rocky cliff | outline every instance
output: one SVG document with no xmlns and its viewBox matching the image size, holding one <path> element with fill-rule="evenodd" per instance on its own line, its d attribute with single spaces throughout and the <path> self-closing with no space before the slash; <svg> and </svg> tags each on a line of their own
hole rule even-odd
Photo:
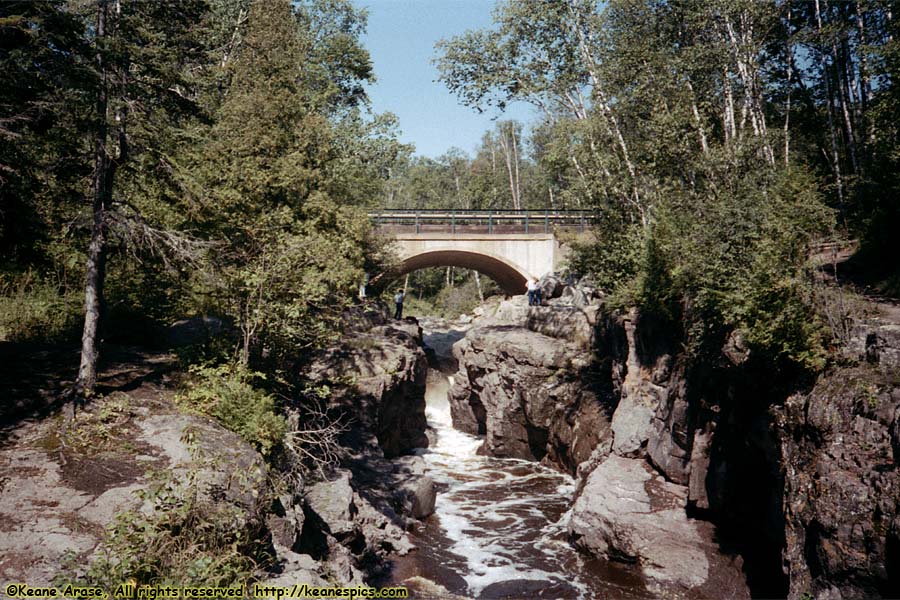
<svg viewBox="0 0 900 600">
<path fill-rule="evenodd" d="M 0 577 L 42 586 L 60 577 L 106 583 L 127 560 L 143 560 L 161 567 L 182 559 L 193 562 L 176 572 L 209 584 L 228 574 L 221 565 L 253 565 L 254 577 L 269 584 L 307 583 L 311 585 L 362 584 L 381 570 L 390 555 L 406 553 L 412 546 L 404 531 L 411 520 L 427 517 L 434 510 L 435 487 L 417 456 L 399 456 L 425 444 L 424 387 L 427 365 L 415 322 L 387 324 L 378 310 L 349 323 L 342 343 L 319 354 L 306 371 L 310 383 L 329 388 L 325 411 L 343 414 L 345 446 L 339 449 L 338 464 L 321 475 L 305 478 L 289 464 L 267 463 L 251 444 L 208 417 L 185 413 L 174 400 L 176 386 L 167 376 L 150 377 L 132 365 L 113 364 L 104 381 L 121 385 L 121 391 L 94 400 L 79 414 L 74 428 L 61 434 L 57 418 L 28 420 L 4 430 L 4 450 L 0 459 Z M 176 364 L 173 355 L 152 356 L 152 365 L 166 364 L 168 374 Z M 299 404 L 287 409 L 298 412 L 289 422 L 301 427 Z M 215 571 L 204 576 L 204 564 L 214 565 Z M 213 555 L 201 556 L 211 543 Z"/>
<path fill-rule="evenodd" d="M 454 427 L 470 433 L 486 435 L 483 452 L 493 456 L 543 460 L 573 472 L 597 446 L 610 439 L 610 396 L 592 352 L 599 303 L 597 298 L 568 293 L 544 307 L 528 307 L 525 297 L 516 297 L 482 309 L 463 339 L 452 346 L 459 369 L 453 377 L 449 396 Z"/>
<path fill-rule="evenodd" d="M 414 319 L 380 324 L 377 311 L 371 317 L 376 323 L 362 327 L 348 328 L 340 343 L 329 348 L 314 359 L 304 374 L 312 384 L 329 386 L 328 410 L 352 420 L 353 426 L 343 440 L 345 446 L 357 447 L 377 441 L 377 446 L 388 459 L 408 452 L 415 448 L 427 447 L 425 407 L 424 396 L 428 365 L 422 342 L 421 330 Z M 375 435 L 375 440 L 363 439 L 369 433 Z"/>
<path fill-rule="evenodd" d="M 375 310 L 351 314 L 340 342 L 319 354 L 304 371 L 311 385 L 328 388 L 328 398 L 324 408 L 327 414 L 344 425 L 340 439 L 339 468 L 330 474 L 329 480 L 316 483 L 303 491 L 302 510 L 289 520 L 282 546 L 320 561 L 339 582 L 360 585 L 389 565 L 384 560 L 392 554 L 405 554 L 413 547 L 405 533 L 409 520 L 425 518 L 434 511 L 436 490 L 433 481 L 425 475 L 422 458 L 411 455 L 413 449 L 427 447 L 424 393 L 428 367 L 418 323 L 412 318 L 402 322 L 385 320 L 383 311 Z M 287 572 L 280 580 L 296 582 L 298 574 Z"/>
<path fill-rule="evenodd" d="M 663 590 L 684 589 L 699 597 L 804 597 L 848 598 L 898 595 L 898 469 L 900 384 L 895 325 L 877 320 L 858 324 L 846 350 L 855 364 L 822 376 L 817 383 L 784 375 L 776 377 L 756 361 L 738 334 L 722 339 L 719 351 L 690 356 L 682 350 L 684 334 L 671 324 L 637 312 L 604 312 L 599 294 L 589 287 L 563 286 L 553 279 L 542 281 L 548 301 L 544 307 L 530 308 L 519 298 L 482 308 L 465 338 L 453 347 L 459 366 L 451 393 L 454 420 L 461 429 L 485 434 L 484 453 L 541 460 L 578 474 L 579 481 L 568 530 L 575 544 L 590 554 L 636 563 Z"/>
</svg>

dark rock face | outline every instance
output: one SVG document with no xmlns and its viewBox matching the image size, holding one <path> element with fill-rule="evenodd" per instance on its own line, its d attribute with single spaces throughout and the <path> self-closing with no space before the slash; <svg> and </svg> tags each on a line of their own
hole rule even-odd
<svg viewBox="0 0 900 600">
<path fill-rule="evenodd" d="M 598 556 L 638 563 L 646 576 L 660 586 L 660 592 L 719 597 L 718 589 L 734 598 L 748 596 L 746 571 L 758 595 L 779 596 L 787 593 L 779 560 L 784 535 L 760 536 L 759 531 L 783 531 L 780 494 L 769 491 L 780 488 L 777 445 L 762 403 L 745 401 L 759 391 L 738 375 L 747 359 L 740 339 L 732 339 L 722 367 L 692 364 L 681 352 L 681 332 L 668 323 L 636 312 L 603 313 L 599 294 L 588 286 L 554 286 L 554 298 L 541 307 L 529 307 L 518 298 L 485 307 L 464 338 L 453 346 L 459 367 L 449 397 L 456 427 L 485 435 L 484 453 L 550 462 L 579 476 L 579 498 L 573 508 L 570 532 L 581 549 Z M 644 490 L 645 482 L 651 489 L 640 502 L 670 504 L 668 513 L 654 510 L 632 514 L 626 504 L 615 503 L 608 490 Z M 687 567 L 675 559 L 679 554 L 699 558 Z M 636 527 L 656 531 L 642 538 Z"/>
<path fill-rule="evenodd" d="M 315 383 L 329 383 L 336 391 L 330 400 L 329 411 L 350 415 L 354 420 L 353 430 L 345 441 L 349 446 L 364 446 L 367 432 L 373 433 L 384 455 L 389 458 L 410 452 L 415 448 L 427 447 L 425 407 L 424 395 L 427 372 L 427 357 L 421 345 L 421 333 L 416 322 L 395 322 L 389 325 L 379 325 L 363 331 L 350 332 L 345 336 L 340 345 L 329 349 L 316 359 L 307 371 L 307 377 Z"/>
<path fill-rule="evenodd" d="M 608 398 L 596 383 L 600 378 L 591 352 L 598 307 L 557 304 L 562 300 L 551 300 L 549 306 L 528 307 L 523 296 L 491 306 L 478 317 L 463 339 L 454 344 L 453 352 L 460 369 L 454 376 L 449 396 L 454 427 L 470 433 L 486 435 L 482 452 L 492 456 L 543 460 L 574 473 L 578 465 L 588 458 L 601 441 L 610 437 Z M 553 283 L 564 297 L 568 298 L 561 285 L 547 281 L 548 286 Z"/>
<path fill-rule="evenodd" d="M 424 519 L 434 512 L 436 489 L 432 480 L 424 475 L 424 463 L 420 457 L 409 455 L 413 449 L 427 447 L 424 393 L 428 367 L 419 326 L 414 319 L 387 322 L 379 311 L 359 311 L 346 316 L 347 328 L 340 344 L 321 353 L 304 373 L 309 381 L 318 385 L 325 384 L 332 389 L 327 408 L 330 415 L 343 415 L 348 426 L 342 437 L 341 468 L 327 480 L 307 486 L 294 510 L 273 521 L 272 534 L 287 529 L 284 539 L 293 543 L 276 547 L 283 562 L 299 564 L 297 572 L 303 574 L 304 557 L 310 556 L 338 581 L 346 585 L 363 585 L 369 575 L 375 575 L 388 566 L 388 557 L 393 554 L 403 555 L 413 547 L 405 532 L 412 519 Z"/>
<path fill-rule="evenodd" d="M 843 354 L 861 366 L 845 367 L 811 382 L 787 373 L 776 376 L 754 355 L 739 332 L 723 333 L 718 349 L 692 356 L 682 350 L 685 334 L 674 325 L 634 311 L 625 314 L 603 312 L 601 295 L 588 285 L 566 286 L 554 278 L 544 281 L 545 307 L 528 307 L 522 297 L 482 307 L 469 333 L 453 347 L 459 366 L 450 395 L 456 427 L 485 435 L 485 453 L 551 462 L 577 475 L 579 481 L 568 530 L 577 546 L 592 554 L 637 563 L 662 592 L 701 597 L 791 597 L 843 598 L 900 597 L 900 326 L 878 318 L 857 325 Z"/>
<path fill-rule="evenodd" d="M 900 557 L 897 553 L 900 532 L 897 527 L 900 510 L 900 472 L 895 452 L 898 411 L 900 407 L 900 373 L 862 366 L 837 371 L 819 381 L 809 394 L 792 396 L 778 412 L 781 448 L 785 471 L 784 507 L 786 526 L 785 564 L 790 576 L 790 596 L 798 599 L 808 592 L 820 597 L 847 598 L 896 597 L 900 594 Z"/>
</svg>

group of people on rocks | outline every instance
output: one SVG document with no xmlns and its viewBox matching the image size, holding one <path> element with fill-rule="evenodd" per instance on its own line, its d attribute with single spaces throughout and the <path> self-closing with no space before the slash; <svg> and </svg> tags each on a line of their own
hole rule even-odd
<svg viewBox="0 0 900 600">
<path fill-rule="evenodd" d="M 538 281 L 532 278 L 528 278 L 526 286 L 527 288 L 528 306 L 542 306 L 542 292 Z M 397 289 L 396 293 L 393 298 L 395 305 L 394 319 L 402 319 L 403 303 L 405 294 L 403 289 Z"/>
</svg>

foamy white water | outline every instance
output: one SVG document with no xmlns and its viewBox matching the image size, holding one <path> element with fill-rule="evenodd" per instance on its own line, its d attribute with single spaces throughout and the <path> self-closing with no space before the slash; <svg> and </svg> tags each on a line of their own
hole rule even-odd
<svg viewBox="0 0 900 600">
<path fill-rule="evenodd" d="M 458 574 L 464 579 L 472 596 L 477 597 L 489 586 L 506 582 L 532 582 L 532 588 L 545 581 L 547 587 L 568 590 L 564 597 L 589 597 L 588 589 L 576 574 L 564 572 L 563 562 L 571 563 L 574 551 L 563 538 L 567 516 L 564 512 L 574 492 L 575 484 L 571 477 L 529 461 L 485 457 L 476 454 L 483 440 L 453 428 L 447 394 L 451 382 L 445 377 L 429 379 L 426 401 L 426 416 L 437 437 L 436 443 L 423 454 L 431 476 L 440 485 L 435 514 L 441 529 L 450 543 L 447 550 L 463 560 L 467 568 Z"/>
</svg>

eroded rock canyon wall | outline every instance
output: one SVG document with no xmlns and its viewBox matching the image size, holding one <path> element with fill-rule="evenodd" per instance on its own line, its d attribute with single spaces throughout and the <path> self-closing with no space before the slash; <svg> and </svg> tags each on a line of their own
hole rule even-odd
<svg viewBox="0 0 900 600">
<path fill-rule="evenodd" d="M 574 544 L 594 555 L 638 563 L 646 576 L 664 589 L 678 588 L 705 597 L 792 597 L 855 598 L 899 596 L 900 519 L 898 478 L 900 379 L 893 325 L 860 322 L 847 349 L 849 361 L 814 380 L 771 372 L 759 364 L 738 335 L 728 336 L 714 353 L 689 353 L 683 348 L 684 336 L 670 324 L 633 310 L 626 313 L 605 311 L 601 293 L 586 285 L 566 286 L 551 277 L 542 282 L 547 300 L 544 307 L 528 307 L 524 296 L 480 307 L 465 337 L 453 346 L 458 365 L 450 395 L 454 422 L 461 430 L 485 434 L 484 454 L 545 461 L 580 478 L 568 529 Z"/>
</svg>

